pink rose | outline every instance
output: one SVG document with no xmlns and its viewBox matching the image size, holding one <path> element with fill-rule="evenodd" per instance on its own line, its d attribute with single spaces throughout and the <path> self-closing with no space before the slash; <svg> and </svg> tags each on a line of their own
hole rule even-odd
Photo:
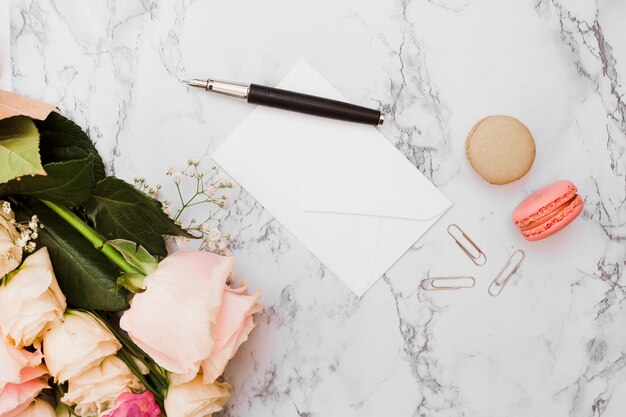
<svg viewBox="0 0 626 417">
<path fill-rule="evenodd" d="M 130 309 L 124 312 L 120 322 L 121 328 L 127 331 L 132 340 L 164 368 L 179 375 L 181 382 L 190 381 L 198 373 L 201 362 L 211 354 L 215 342 L 210 331 L 219 311 L 226 281 L 232 269 L 235 259 L 201 251 L 182 251 L 170 255 L 160 262 L 156 270 L 145 278 L 146 291 L 135 295 L 130 304 Z"/>
<path fill-rule="evenodd" d="M 42 356 L 39 352 L 29 352 L 25 350 L 17 348 L 6 341 L 6 340 L 0 332 L 0 362 L 1 366 L 0 381 L 0 417 L 15 417 L 27 408 L 32 401 L 37 397 L 41 390 L 48 387 L 47 382 L 47 371 L 44 365 L 40 365 Z"/>
<path fill-rule="evenodd" d="M 36 367 L 41 363 L 43 356 L 39 351 L 32 352 L 16 347 L 8 341 L 0 330 L 0 364 L 2 364 L 0 375 L 0 393 L 7 383 L 19 383 L 21 378 L 21 370 L 28 367 Z"/>
<path fill-rule="evenodd" d="M 214 382 L 223 372 L 228 362 L 235 354 L 241 345 L 247 340 L 250 333 L 256 324 L 252 315 L 262 310 L 258 303 L 260 292 L 252 296 L 247 295 L 247 288 L 244 286 L 237 289 L 226 287 L 223 297 L 221 307 L 217 317 L 217 321 L 212 329 L 213 336 L 216 340 L 211 353 L 201 364 L 204 384 Z"/>
<path fill-rule="evenodd" d="M 141 394 L 135 394 L 128 392 L 123 393 L 118 397 L 111 410 L 102 417 L 161 417 L 161 411 L 155 400 L 153 395 L 150 391 L 146 391 Z"/>
</svg>

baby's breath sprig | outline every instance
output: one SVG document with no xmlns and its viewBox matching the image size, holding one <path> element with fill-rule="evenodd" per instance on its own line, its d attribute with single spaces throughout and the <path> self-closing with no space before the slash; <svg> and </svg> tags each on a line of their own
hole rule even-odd
<svg viewBox="0 0 626 417">
<path fill-rule="evenodd" d="M 2 204 L 2 208 L 0 215 L 3 221 L 0 221 L 0 227 L 11 240 L 13 244 L 28 253 L 34 252 L 36 248 L 36 243 L 33 241 L 38 238 L 39 230 L 44 227 L 39 221 L 37 216 L 33 215 L 29 221 L 21 222 L 17 222 L 14 217 L 10 203 L 5 200 Z M 9 254 L 5 256 L 13 256 Z"/>
<path fill-rule="evenodd" d="M 218 171 L 216 166 L 212 166 L 207 172 L 201 170 L 199 161 L 190 159 L 183 171 L 177 171 L 174 167 L 170 167 L 166 173 L 174 182 L 178 199 L 176 203 L 170 200 L 161 200 L 164 212 L 168 215 L 179 225 L 184 229 L 195 235 L 200 237 L 199 249 L 208 251 L 228 256 L 230 252 L 231 236 L 223 234 L 219 227 L 219 214 L 221 210 L 227 210 L 230 206 L 230 196 L 224 192 L 233 188 L 233 183 L 229 181 Z M 144 178 L 135 178 L 135 186 L 157 200 L 162 187 L 158 185 L 151 187 Z M 208 207 L 208 211 L 199 218 L 193 217 L 187 223 L 183 225 L 183 213 L 192 209 L 196 213 L 202 205 Z M 182 247 L 186 246 L 189 241 L 186 237 L 179 236 L 173 238 L 177 246 Z"/>
</svg>

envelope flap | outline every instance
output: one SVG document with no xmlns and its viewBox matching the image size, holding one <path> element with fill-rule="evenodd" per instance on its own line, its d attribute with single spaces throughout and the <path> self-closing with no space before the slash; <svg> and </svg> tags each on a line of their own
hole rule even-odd
<svg viewBox="0 0 626 417">
<path fill-rule="evenodd" d="M 421 220 L 428 220 L 440 214 L 452 204 L 432 183 L 386 140 L 381 140 L 381 132 L 364 125 L 360 135 L 336 135 L 324 146 L 313 146 L 308 149 L 306 157 L 301 160 L 301 197 L 304 210 L 313 211 L 388 217 Z"/>
</svg>

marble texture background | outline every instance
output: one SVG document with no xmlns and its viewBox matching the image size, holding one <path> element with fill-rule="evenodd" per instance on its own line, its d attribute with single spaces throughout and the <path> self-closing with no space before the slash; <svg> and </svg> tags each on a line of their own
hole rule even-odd
<svg viewBox="0 0 626 417">
<path fill-rule="evenodd" d="M 110 173 L 129 180 L 140 174 L 153 183 L 165 183 L 167 167 L 196 157 L 210 167 L 209 155 L 252 110 L 250 105 L 189 90 L 179 82 L 187 76 L 207 76 L 275 85 L 300 58 L 306 59 L 353 102 L 382 107 L 390 116 L 381 132 L 454 202 L 454 206 L 363 298 L 357 298 L 242 189 L 235 192 L 235 202 L 223 225 L 236 236 L 237 274 L 255 289 L 263 287 L 265 308 L 255 332 L 226 372 L 236 389 L 224 416 L 424 416 L 433 417 L 624 416 L 626 411 L 626 111 L 624 78 L 626 74 L 626 3 L 616 0 L 512 0 L 320 1 L 207 2 L 184 0 L 34 1 L 12 1 L 10 14 L 14 90 L 59 104 L 61 111 L 86 128 L 105 158 Z M 531 172 L 519 182 L 496 188 L 476 177 L 464 158 L 464 137 L 476 120 L 488 114 L 512 114 L 526 123 L 537 139 L 537 159 Z M 526 243 L 511 224 L 510 214 L 515 205 L 535 189 L 563 177 L 577 184 L 587 206 L 579 219 L 566 230 L 545 241 Z M 424 276 L 474 274 L 477 288 L 457 293 L 425 293 L 417 290 Z M 484 249 L 489 259 L 485 267 L 476 267 L 456 248 L 444 229 L 449 223 L 458 223 Z M 519 273 L 497 299 L 487 295 L 486 286 L 517 247 L 528 255 Z"/>
</svg>

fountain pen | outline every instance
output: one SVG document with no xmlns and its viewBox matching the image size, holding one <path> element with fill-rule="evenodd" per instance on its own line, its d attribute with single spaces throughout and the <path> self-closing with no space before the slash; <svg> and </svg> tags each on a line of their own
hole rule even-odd
<svg viewBox="0 0 626 417">
<path fill-rule="evenodd" d="M 205 80 L 196 79 L 182 81 L 193 87 L 203 88 L 208 91 L 245 100 L 250 103 L 261 105 L 323 117 L 378 126 L 384 123 L 385 115 L 381 111 L 326 98 L 254 84 L 242 84 L 209 79 Z"/>
</svg>

